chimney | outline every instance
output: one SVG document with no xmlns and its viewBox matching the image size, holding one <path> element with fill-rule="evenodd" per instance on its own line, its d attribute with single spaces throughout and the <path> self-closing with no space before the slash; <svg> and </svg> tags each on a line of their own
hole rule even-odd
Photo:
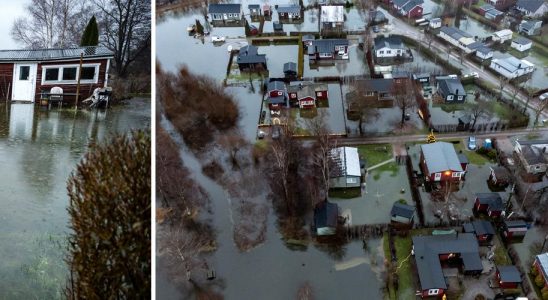
<svg viewBox="0 0 548 300">
<path fill-rule="evenodd" d="M 457 89 L 456 88 L 455 95 L 458 95 L 459 94 L 459 90 Z"/>
<path fill-rule="evenodd" d="M 518 66 L 518 69 L 521 69 L 521 62 Z"/>
</svg>

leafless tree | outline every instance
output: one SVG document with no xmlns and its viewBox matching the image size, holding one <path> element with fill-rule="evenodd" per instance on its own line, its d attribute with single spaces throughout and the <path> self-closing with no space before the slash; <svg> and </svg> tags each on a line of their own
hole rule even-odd
<svg viewBox="0 0 548 300">
<path fill-rule="evenodd" d="M 402 114 L 401 115 L 401 121 L 400 126 L 403 127 L 405 119 L 406 113 L 413 108 L 416 107 L 417 103 L 415 96 L 415 89 L 411 80 L 402 80 L 401 83 L 394 83 L 390 91 L 394 99 L 394 104 L 401 109 Z"/>
<path fill-rule="evenodd" d="M 238 158 L 238 152 L 246 146 L 247 142 L 240 135 L 232 134 L 222 135 L 219 139 L 219 144 L 225 148 L 229 152 L 231 161 L 234 167 L 239 167 Z"/>
<path fill-rule="evenodd" d="M 291 179 L 292 175 L 291 170 L 291 166 L 296 162 L 296 150 L 297 146 L 293 135 L 295 126 L 290 122 L 282 127 L 282 132 L 279 138 L 273 142 L 271 146 L 272 150 L 272 156 L 273 170 L 272 174 L 275 178 L 274 181 L 280 184 L 283 191 L 283 198 L 286 210 L 288 216 L 292 216 L 295 204 L 291 186 Z"/>
<path fill-rule="evenodd" d="M 300 286 L 298 291 L 297 294 L 297 300 L 310 300 L 314 299 L 313 294 L 312 287 L 309 282 L 305 282 Z"/>
<path fill-rule="evenodd" d="M 502 99 L 503 97 L 503 91 L 505 87 L 509 84 L 509 79 L 504 76 L 500 75 L 502 76 L 499 76 L 499 98 Z"/>
<path fill-rule="evenodd" d="M 490 117 L 492 114 L 492 103 L 488 101 L 480 99 L 479 99 L 474 103 L 467 103 L 465 111 L 470 114 L 473 121 L 472 126 L 471 124 L 471 129 L 475 128 L 475 126 L 478 120 L 485 117 L 486 118 Z"/>
<path fill-rule="evenodd" d="M 351 113 L 356 113 L 358 116 L 358 128 L 360 135 L 363 135 L 363 125 L 369 122 L 378 118 L 380 114 L 377 107 L 379 102 L 373 97 L 369 96 L 367 91 L 371 89 L 368 88 L 368 81 L 356 81 L 352 86 L 353 92 L 347 94 L 348 108 Z"/>
<path fill-rule="evenodd" d="M 546 108 L 548 104 L 548 101 L 540 101 L 539 105 L 533 108 L 535 115 L 534 123 L 533 125 L 535 129 L 538 125 L 538 121 L 540 116 L 544 111 Z"/>
<path fill-rule="evenodd" d="M 93 0 L 99 10 L 99 26 L 104 27 L 104 35 L 100 36 L 101 43 L 114 52 L 114 68 L 119 76 L 124 77 L 127 73 L 129 65 L 141 55 L 150 49 L 151 35 L 151 15 L 150 2 L 139 0 Z"/>
</svg>

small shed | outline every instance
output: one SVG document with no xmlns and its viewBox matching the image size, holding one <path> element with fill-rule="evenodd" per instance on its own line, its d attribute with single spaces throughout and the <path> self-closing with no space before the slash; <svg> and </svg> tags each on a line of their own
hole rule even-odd
<svg viewBox="0 0 548 300">
<path fill-rule="evenodd" d="M 317 236 L 335 235 L 338 222 L 339 210 L 338 205 L 325 200 L 317 204 L 314 210 L 314 224 L 316 231 Z"/>
<path fill-rule="evenodd" d="M 490 184 L 494 186 L 504 188 L 506 187 L 510 184 L 511 180 L 511 176 L 509 172 L 506 168 L 500 166 L 496 166 L 494 167 L 490 167 L 489 185 Z"/>
<path fill-rule="evenodd" d="M 524 238 L 528 229 L 527 224 L 522 220 L 505 220 L 503 224 L 503 236 L 506 242 L 521 242 Z"/>
<path fill-rule="evenodd" d="M 250 4 L 249 3 L 248 8 L 250 12 L 250 16 L 253 17 L 257 17 L 262 15 L 262 13 L 261 8 L 259 4 Z"/>
<path fill-rule="evenodd" d="M 518 288 L 519 284 L 521 284 L 522 280 L 521 278 L 521 274 L 517 268 L 517 267 L 513 265 L 507 266 L 497 266 L 496 277 L 498 283 L 500 288 L 507 289 L 513 289 Z"/>
<path fill-rule="evenodd" d="M 297 75 L 297 64 L 293 62 L 288 62 L 283 65 L 283 70 L 285 77 L 285 78 L 292 79 L 296 79 Z"/>
<path fill-rule="evenodd" d="M 419 74 L 413 74 L 413 79 L 419 82 L 424 85 L 428 85 L 430 82 L 430 74 L 428 73 L 421 73 Z"/>
<path fill-rule="evenodd" d="M 306 34 L 302 36 L 301 40 L 304 46 L 307 47 L 312 45 L 314 40 L 316 40 L 315 35 L 311 34 Z"/>
<path fill-rule="evenodd" d="M 463 233 L 471 233 L 475 235 L 477 239 L 480 244 L 488 244 L 492 239 L 495 234 L 495 230 L 490 222 L 485 220 L 476 220 L 471 222 L 463 224 Z"/>
<path fill-rule="evenodd" d="M 511 47 L 521 52 L 527 51 L 527 50 L 531 49 L 532 45 L 532 41 L 526 38 L 520 36 L 511 41 Z"/>
<path fill-rule="evenodd" d="M 492 218 L 500 217 L 503 213 L 504 209 L 504 205 L 502 199 L 498 193 L 492 192 L 490 193 L 476 193 L 475 197 L 473 210 L 475 214 L 485 214 Z"/>
<path fill-rule="evenodd" d="M 408 225 L 412 226 L 414 221 L 415 208 L 416 207 L 405 204 L 399 202 L 395 202 L 392 207 L 391 212 L 391 223 L 401 224 Z"/>
<path fill-rule="evenodd" d="M 283 26 L 283 24 L 278 21 L 274 21 L 276 22 L 273 22 L 273 28 L 274 32 L 282 32 L 284 31 Z"/>
</svg>

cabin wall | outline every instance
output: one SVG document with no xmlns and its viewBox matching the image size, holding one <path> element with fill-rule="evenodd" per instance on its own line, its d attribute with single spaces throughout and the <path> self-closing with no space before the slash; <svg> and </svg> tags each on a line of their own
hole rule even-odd
<svg viewBox="0 0 548 300">
<path fill-rule="evenodd" d="M 12 63 L 0 63 L 0 98 L 7 97 L 11 97 L 11 93 L 13 77 L 13 70 L 14 64 Z"/>
</svg>

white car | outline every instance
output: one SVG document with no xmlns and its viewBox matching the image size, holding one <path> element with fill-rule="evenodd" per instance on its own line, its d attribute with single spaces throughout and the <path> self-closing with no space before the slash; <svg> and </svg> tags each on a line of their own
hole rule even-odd
<svg viewBox="0 0 548 300">
<path fill-rule="evenodd" d="M 475 78 L 479 78 L 479 74 L 477 72 L 473 72 L 468 74 L 463 75 L 464 78 L 471 77 Z"/>
<path fill-rule="evenodd" d="M 544 101 L 548 99 L 548 92 L 544 93 L 539 96 L 539 100 L 542 101 Z"/>
<path fill-rule="evenodd" d="M 223 42 L 225 41 L 225 37 L 223 36 L 217 36 L 215 35 L 211 37 L 212 42 Z"/>
</svg>

